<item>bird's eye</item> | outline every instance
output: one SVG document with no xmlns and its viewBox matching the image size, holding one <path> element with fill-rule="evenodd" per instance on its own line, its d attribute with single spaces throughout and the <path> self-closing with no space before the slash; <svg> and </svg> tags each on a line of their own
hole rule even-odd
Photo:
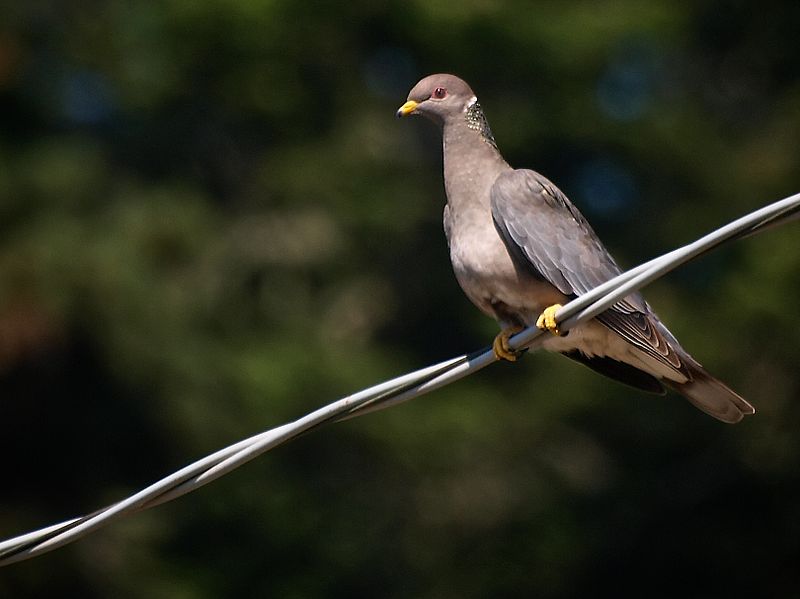
<svg viewBox="0 0 800 599">
<path fill-rule="evenodd" d="M 437 87 L 434 91 L 432 95 L 433 98 L 438 99 L 443 99 L 447 95 L 447 91 L 445 88 L 441 87 Z"/>
</svg>

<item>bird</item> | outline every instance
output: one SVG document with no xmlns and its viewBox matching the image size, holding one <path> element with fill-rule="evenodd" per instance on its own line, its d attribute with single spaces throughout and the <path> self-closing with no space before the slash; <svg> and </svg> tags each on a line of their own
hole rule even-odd
<svg viewBox="0 0 800 599">
<path fill-rule="evenodd" d="M 602 374 L 639 390 L 664 395 L 669 387 L 686 398 L 691 404 L 722 422 L 735 423 L 756 412 L 752 405 L 711 374 L 687 352 L 638 292 L 632 293 L 592 319 L 562 333 L 554 316 L 562 305 L 623 272 L 578 209 L 555 184 L 534 170 L 513 168 L 503 158 L 475 93 L 466 82 L 453 74 L 434 74 L 421 79 L 411 90 L 405 103 L 396 111 L 396 117 L 423 116 L 438 126 L 442 136 L 444 185 L 446 194 L 443 222 L 455 278 L 470 301 L 485 314 L 495 319 L 501 328 L 492 345 L 496 358 L 515 362 L 521 353 L 509 346 L 509 338 L 526 327 L 534 325 L 551 333 L 541 345 L 546 350 L 560 353 Z"/>
</svg>

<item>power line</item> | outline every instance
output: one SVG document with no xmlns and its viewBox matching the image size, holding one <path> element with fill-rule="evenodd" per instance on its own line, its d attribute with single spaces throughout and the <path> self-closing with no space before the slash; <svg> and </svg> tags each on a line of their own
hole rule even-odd
<svg viewBox="0 0 800 599">
<path fill-rule="evenodd" d="M 384 382 L 331 403 L 289 423 L 271 429 L 222 449 L 183 468 L 123 500 L 89 514 L 8 539 L 0 543 L 0 567 L 42 554 L 72 542 L 118 519 L 182 496 L 224 475 L 269 450 L 323 425 L 359 416 L 404 402 L 456 381 L 489 365 L 497 359 L 490 347 L 474 353 L 457 357 Z M 623 273 L 563 306 L 556 315 L 560 330 L 565 331 L 596 316 L 621 299 L 683 264 L 727 242 L 749 236 L 800 217 L 800 194 L 795 194 L 751 213 L 715 230 L 699 239 Z M 543 331 L 531 326 L 510 339 L 511 348 L 537 348 L 541 343 Z"/>
</svg>

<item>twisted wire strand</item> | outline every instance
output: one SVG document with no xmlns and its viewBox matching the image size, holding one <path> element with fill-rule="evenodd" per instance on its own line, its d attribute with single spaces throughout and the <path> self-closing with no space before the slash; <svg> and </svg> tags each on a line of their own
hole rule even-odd
<svg viewBox="0 0 800 599">
<path fill-rule="evenodd" d="M 353 394 L 315 410 L 294 421 L 271 429 L 223 448 L 167 476 L 125 499 L 86 515 L 49 526 L 0 542 L 0 567 L 40 555 L 72 542 L 118 519 L 172 500 L 197 489 L 272 449 L 326 424 L 349 419 L 399 404 L 454 382 L 489 365 L 497 360 L 490 347 L 470 353 L 394 378 Z M 727 242 L 750 236 L 800 217 L 800 194 L 795 194 L 744 216 L 690 243 L 627 271 L 566 304 L 555 314 L 560 330 L 565 331 L 592 318 L 623 298 L 681 265 Z M 534 326 L 512 336 L 508 343 L 513 349 L 529 348 L 534 349 L 540 345 L 543 332 Z"/>
</svg>

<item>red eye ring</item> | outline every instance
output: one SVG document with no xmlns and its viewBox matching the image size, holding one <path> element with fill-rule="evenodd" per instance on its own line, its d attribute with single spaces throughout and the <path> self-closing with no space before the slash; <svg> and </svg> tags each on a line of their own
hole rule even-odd
<svg viewBox="0 0 800 599">
<path fill-rule="evenodd" d="M 436 99 L 441 99 L 445 98 L 447 94 L 447 90 L 445 88 L 441 87 L 437 87 L 433 92 L 432 97 Z"/>
</svg>

